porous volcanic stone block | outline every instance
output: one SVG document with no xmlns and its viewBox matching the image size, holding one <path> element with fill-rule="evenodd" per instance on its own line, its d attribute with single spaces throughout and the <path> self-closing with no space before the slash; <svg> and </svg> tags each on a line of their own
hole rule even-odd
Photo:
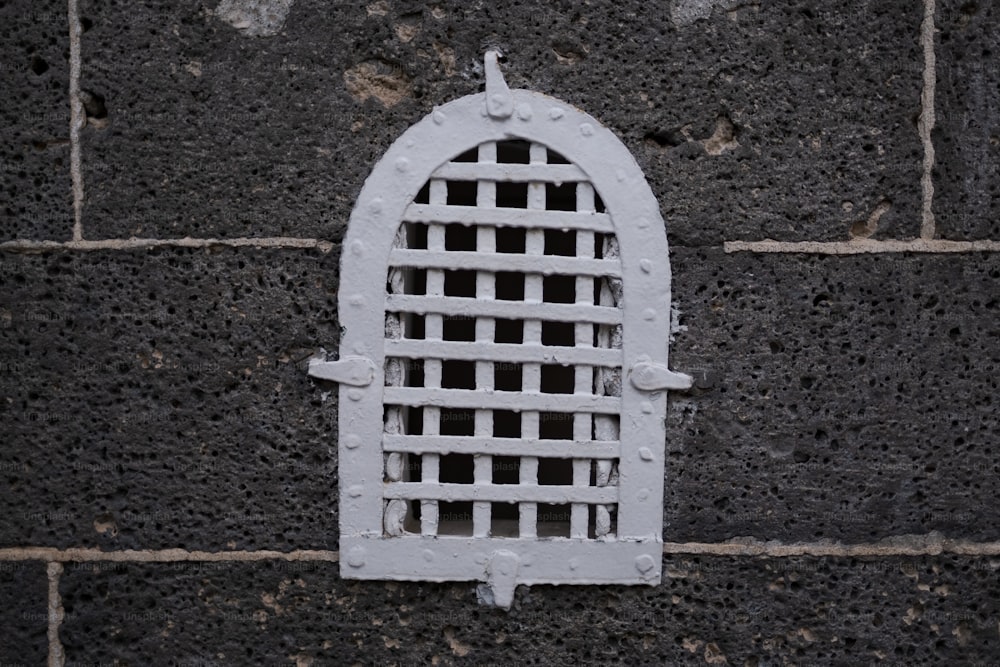
<svg viewBox="0 0 1000 667">
<path fill-rule="evenodd" d="M 933 135 L 936 156 L 934 208 L 938 235 L 948 239 L 1000 239 L 1000 70 L 997 66 L 996 54 L 1000 46 L 1000 7 L 991 2 L 968 2 L 956 0 L 941 0 L 937 5 L 937 40 L 936 126 Z"/>
<path fill-rule="evenodd" d="M 711 541 L 743 536 L 789 541 L 830 539 L 857 542 L 937 530 L 950 537 L 989 540 L 1000 538 L 1000 524 L 993 506 L 1000 492 L 1000 465 L 993 453 L 1000 431 L 997 407 L 1000 327 L 996 282 L 1000 275 L 1000 257 L 993 254 L 827 256 L 775 255 L 677 249 L 673 250 L 673 296 L 685 327 L 671 347 L 671 368 L 695 375 L 695 387 L 687 394 L 671 394 L 666 472 L 665 539 L 669 541 Z"/>
<path fill-rule="evenodd" d="M 372 2 L 368 6 L 294 1 L 281 28 L 272 36 L 254 36 L 220 18 L 211 3 L 106 5 L 84 0 L 82 12 L 93 25 L 84 37 L 84 83 L 106 99 L 108 127 L 84 132 L 85 172 L 88 180 L 87 233 L 99 236 L 313 235 L 338 239 L 335 222 L 345 220 L 370 168 L 400 133 L 438 105 L 482 89 L 484 48 L 497 46 L 510 57 L 504 73 L 510 85 L 552 94 L 584 109 L 617 132 L 644 169 L 667 219 L 672 240 L 687 245 L 712 245 L 726 239 L 845 240 L 852 223 L 865 220 L 885 201 L 892 205 L 879 221 L 876 237 L 915 236 L 919 219 L 922 148 L 913 122 L 919 110 L 922 57 L 918 42 L 921 6 L 905 0 L 746 4 L 689 22 L 688 14 L 643 3 L 551 3 L 530 9 L 513 3 L 471 8 L 467 3 Z"/>
<path fill-rule="evenodd" d="M 214 14 L 219 2 L 203 1 L 180 3 L 147 2 L 114 4 L 82 0 L 81 13 L 92 24 L 83 41 L 83 84 L 104 97 L 107 116 L 102 127 L 90 127 L 83 135 L 88 198 L 84 221 L 88 237 L 227 237 L 279 235 L 338 239 L 361 185 L 383 148 L 421 114 L 412 100 L 369 122 L 367 115 L 378 102 L 357 105 L 345 88 L 344 72 L 354 64 L 356 41 L 379 39 L 369 27 L 364 7 L 358 4 L 294 2 L 277 34 L 254 36 Z M 239 26 L 240 15 L 225 14 Z"/>
<path fill-rule="evenodd" d="M 414 84 L 424 91 L 424 107 L 470 93 L 470 82 L 480 82 L 483 45 L 497 45 L 510 59 L 503 72 L 510 86 L 545 92 L 580 107 L 616 132 L 641 165 L 665 216 L 672 244 L 713 245 L 729 239 L 846 240 L 852 223 L 867 219 L 884 200 L 892 203 L 875 232 L 876 238 L 916 236 L 919 222 L 922 149 L 916 129 L 923 63 L 918 41 L 922 7 L 903 0 L 880 3 L 840 0 L 833 2 L 773 3 L 696 3 L 721 6 L 696 21 L 674 3 L 550 3 L 529 9 L 504 3 L 474 8 L 445 2 L 427 10 L 414 3 L 387 3 L 384 21 L 413 39 L 372 39 L 360 48 L 367 58 L 408 63 L 431 57 Z M 446 66 L 443 75 L 433 56 Z"/>
<path fill-rule="evenodd" d="M 35 561 L 0 561 L 0 627 L 4 628 L 0 634 L 0 665 L 22 667 L 45 664 L 48 651 L 47 631 L 48 627 L 48 585 L 45 564 Z"/>
<path fill-rule="evenodd" d="M 937 557 L 865 559 L 666 557 L 664 582 L 659 587 L 545 586 L 518 589 L 511 612 L 477 606 L 472 583 L 346 582 L 337 578 L 335 563 L 233 563 L 84 566 L 67 570 L 60 585 L 67 616 L 59 633 L 69 661 L 140 664 L 162 655 L 181 665 L 297 664 L 332 665 L 404 664 L 601 665 L 703 664 L 902 665 L 970 664 L 995 658 L 998 604 L 997 560 L 942 555 Z"/>
<path fill-rule="evenodd" d="M 72 237 L 73 216 L 69 158 L 70 103 L 68 89 L 69 32 L 66 0 L 19 0 L 0 4 L 0 40 L 5 55 L 0 70 L 0 90 L 4 91 L 4 103 L 0 109 L 0 217 L 0 241 L 19 238 L 57 240 L 67 240 Z"/>
<path fill-rule="evenodd" d="M 218 249 L 174 249 L 4 256 L 1 265 L 6 287 L 0 301 L 0 401 L 4 425 L 3 470 L 0 503 L 5 509 L 0 545 L 97 546 L 108 549 L 185 547 L 191 549 L 336 548 L 335 395 L 315 388 L 305 371 L 307 360 L 321 345 L 334 350 L 337 344 L 335 251 Z"/>
<path fill-rule="evenodd" d="M 578 35 L 583 53 L 578 64 L 556 63 L 551 90 L 593 113 L 619 133 L 636 156 L 660 202 L 672 244 L 713 245 L 730 239 L 847 240 L 852 224 L 868 219 L 884 201 L 891 206 L 878 222 L 877 238 L 915 237 L 919 225 L 921 148 L 916 130 L 922 63 L 917 39 L 921 7 L 909 2 L 744 3 L 728 12 L 717 9 L 706 18 L 683 25 L 664 6 L 607 6 L 560 31 Z"/>
</svg>

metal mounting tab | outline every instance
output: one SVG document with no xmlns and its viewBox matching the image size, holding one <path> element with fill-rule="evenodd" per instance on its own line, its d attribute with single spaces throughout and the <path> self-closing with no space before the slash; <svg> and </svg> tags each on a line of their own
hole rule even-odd
<svg viewBox="0 0 1000 667">
<path fill-rule="evenodd" d="M 667 390 L 671 389 L 680 390 L 691 388 L 694 380 L 688 375 L 672 371 L 665 365 L 652 362 L 638 362 L 629 370 L 629 379 L 635 388 L 645 391 Z"/>
<path fill-rule="evenodd" d="M 513 97 L 505 81 L 497 60 L 501 54 L 497 50 L 486 51 L 484 62 L 484 66 L 486 77 L 486 104 L 488 113 L 492 118 L 503 119 L 510 117 L 513 112 Z"/>
<path fill-rule="evenodd" d="M 508 550 L 498 550 L 493 552 L 487 565 L 487 580 L 486 585 L 492 595 L 492 605 L 505 610 L 509 610 L 513 602 L 514 594 L 517 584 L 517 578 L 520 560 L 518 555 Z"/>
<path fill-rule="evenodd" d="M 351 356 L 335 361 L 323 361 L 316 359 L 310 360 L 308 374 L 312 377 L 320 379 L 331 380 L 343 384 L 361 387 L 370 385 L 374 378 L 376 368 L 374 362 L 366 357 L 356 356 Z"/>
</svg>

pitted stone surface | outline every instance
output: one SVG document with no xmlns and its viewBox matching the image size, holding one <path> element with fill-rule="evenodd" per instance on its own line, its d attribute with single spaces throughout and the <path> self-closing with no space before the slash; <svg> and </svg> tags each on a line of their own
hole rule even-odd
<svg viewBox="0 0 1000 667">
<path fill-rule="evenodd" d="M 481 88 L 483 44 L 497 45 L 510 60 L 504 71 L 511 88 L 530 88 L 574 103 L 614 130 L 638 159 L 661 205 L 675 245 L 717 244 L 726 239 L 846 240 L 852 224 L 867 220 L 884 200 L 892 204 L 880 221 L 875 238 L 916 236 L 919 222 L 922 149 L 913 121 L 918 109 L 923 63 L 918 38 L 922 8 L 909 0 L 742 4 L 686 25 L 675 25 L 668 4 L 658 9 L 647 4 L 549 5 L 533 9 L 501 4 L 474 10 L 453 1 L 428 7 L 398 3 L 359 5 L 295 2 L 280 34 L 264 39 L 245 38 L 206 14 L 208 3 L 111 7 L 84 0 L 82 12 L 94 23 L 84 42 L 84 84 L 107 98 L 109 127 L 84 133 L 88 198 L 84 226 L 98 237 L 296 235 L 335 238 L 373 164 L 402 131 L 441 104 Z M 623 76 L 622 63 L 642 63 L 641 75 Z"/>
<path fill-rule="evenodd" d="M 212 14 L 218 2 L 166 3 L 132 3 L 115 5 L 81 0 L 81 14 L 94 24 L 83 40 L 83 85 L 104 95 L 109 122 L 104 129 L 87 128 L 82 134 L 88 198 L 83 221 L 89 238 L 129 237 L 300 236 L 339 240 L 342 224 L 378 151 L 372 136 L 399 134 L 409 119 L 368 118 L 372 107 L 355 103 L 343 86 L 343 71 L 354 64 L 355 42 L 374 38 L 363 28 L 366 14 L 362 5 L 298 2 L 291 6 L 280 34 L 267 37 L 248 37 Z"/>
<path fill-rule="evenodd" d="M 696 377 L 689 395 L 673 394 L 669 403 L 664 540 L 671 541 L 711 541 L 746 535 L 789 542 L 828 539 L 862 543 L 893 535 L 940 531 L 947 536 L 981 540 L 1000 539 L 1000 522 L 993 508 L 1000 491 L 1000 465 L 991 453 L 1000 433 L 997 399 L 999 257 L 993 254 L 819 257 L 673 249 L 674 300 L 686 330 L 677 333 L 670 365 Z"/>
<path fill-rule="evenodd" d="M 255 37 L 265 36 L 272 36 L 278 33 L 282 27 L 292 4 L 294 0 L 222 0 L 215 10 L 215 15 L 235 28 Z"/>
<path fill-rule="evenodd" d="M 339 340 L 336 322 L 336 255 L 308 251 L 167 249 L 0 257 L 5 289 L 0 299 L 0 403 L 4 425 L 1 546 L 97 546 L 108 549 L 185 547 L 189 549 L 336 548 L 335 391 L 326 397 L 305 374 L 308 360 L 321 344 L 333 349 Z"/>
<path fill-rule="evenodd" d="M 675 23 L 681 26 L 689 25 L 699 20 L 707 18 L 715 11 L 721 10 L 726 11 L 731 11 L 743 4 L 743 0 L 671 0 L 671 17 Z"/>
<path fill-rule="evenodd" d="M 68 64 L 69 40 L 66 2 L 62 0 L 21 0 L 0 4 L 0 41 L 4 46 L 3 64 L 0 68 L 0 90 L 4 91 L 5 100 L 0 112 L 0 241 L 22 238 L 54 240 L 68 240 L 72 237 L 73 217 L 69 159 L 70 111 L 68 93 Z"/>
<path fill-rule="evenodd" d="M 939 237 L 950 239 L 1000 239 L 1000 69 L 996 65 L 996 51 L 1000 38 L 1000 6 L 993 2 L 966 2 L 958 0 L 937 0 L 937 41 L 936 128 L 933 135 L 936 155 L 934 210 Z"/>
<path fill-rule="evenodd" d="M 0 633 L 0 665 L 45 665 L 48 649 L 47 636 L 48 622 L 46 565 L 35 561 L 23 562 L 0 561 L 0 613 L 3 629 Z"/>
<path fill-rule="evenodd" d="M 67 616 L 60 632 L 68 660 L 142 664 L 154 656 L 169 655 L 180 664 L 515 664 L 519 665 L 692 664 L 911 665 L 970 664 L 994 659 L 999 595 L 996 558 L 939 557 L 863 559 L 665 557 L 664 582 L 660 587 L 519 587 L 510 613 L 476 606 L 474 583 L 345 582 L 336 576 L 336 564 L 301 562 L 124 565 L 67 571 L 60 587 Z"/>
<path fill-rule="evenodd" d="M 997 291 L 1000 263 L 994 254 L 829 257 L 722 253 L 722 240 L 846 240 L 850 232 L 877 239 L 916 237 L 920 220 L 923 149 L 917 131 L 924 62 L 920 38 L 922 2 L 845 0 L 780 3 L 686 0 L 663 3 L 424 3 L 378 0 L 357 4 L 296 0 L 265 37 L 218 19 L 219 0 L 176 3 L 79 0 L 82 28 L 84 231 L 87 238 L 284 235 L 338 241 L 364 180 L 394 139 L 438 104 L 482 89 L 485 48 L 500 48 L 508 84 L 554 95 L 589 112 L 620 135 L 651 183 L 673 243 L 673 290 L 683 325 L 671 347 L 670 367 L 696 377 L 692 391 L 669 396 L 664 538 L 709 543 L 742 536 L 765 540 L 866 542 L 932 531 L 967 540 L 998 540 Z M 336 387 L 306 377 L 308 357 L 339 344 L 336 295 L 339 252 L 209 249 L 0 255 L 0 545 L 158 549 L 337 549 Z M 998 560 L 947 555 L 917 558 L 666 558 L 660 587 L 537 587 L 517 589 L 511 613 L 476 606 L 475 583 L 344 583 L 336 563 L 66 564 L 60 585 L 66 613 L 59 635 L 71 664 L 421 664 L 487 664 L 971 665 L 997 662 Z M 8 100 L 0 112 L 0 239 L 70 239 L 73 221 L 69 163 L 68 20 L 65 0 L 17 0 L 0 5 L 0 37 L 6 47 L 0 82 Z M 937 0 L 935 221 L 940 238 L 998 238 L 997 10 L 989 1 Z M 0 664 L 45 664 L 47 651 L 45 563 L 0 563 Z M 566 108 L 555 106 L 531 121 L 566 122 Z"/>
</svg>

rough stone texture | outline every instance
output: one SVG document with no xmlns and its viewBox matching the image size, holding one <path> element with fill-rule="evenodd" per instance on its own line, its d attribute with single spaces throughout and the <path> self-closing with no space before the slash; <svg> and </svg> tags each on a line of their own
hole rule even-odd
<svg viewBox="0 0 1000 667">
<path fill-rule="evenodd" d="M 271 37 L 250 37 L 214 16 L 209 3 L 125 3 L 114 6 L 84 0 L 82 12 L 94 25 L 84 37 L 84 85 L 105 96 L 108 127 L 84 132 L 85 170 L 89 193 L 85 221 L 88 237 L 291 235 L 339 239 L 340 227 L 374 162 L 403 130 L 443 102 L 478 91 L 483 85 L 482 56 L 488 45 L 511 55 L 505 74 L 510 85 L 548 93 L 581 107 L 615 130 L 642 165 L 667 216 L 672 242 L 690 245 L 716 244 L 726 239 L 846 240 L 852 224 L 868 219 L 883 201 L 892 202 L 874 237 L 915 237 L 919 226 L 921 147 L 915 127 L 923 62 L 918 40 L 922 8 L 909 0 L 740 4 L 684 24 L 674 21 L 670 6 L 557 3 L 529 9 L 501 4 L 373 2 L 367 6 L 299 1 L 291 7 L 282 31 Z M 624 63 L 642 63 L 642 76 L 622 76 Z"/>
<path fill-rule="evenodd" d="M 215 2 L 109 4 L 82 0 L 80 13 L 93 23 L 83 43 L 83 83 L 104 96 L 108 115 L 104 129 L 90 128 L 83 134 L 84 172 L 89 194 L 83 222 L 88 238 L 131 237 L 299 236 L 338 239 L 362 182 L 382 150 L 416 118 L 411 114 L 378 114 L 378 101 L 357 105 L 344 87 L 344 71 L 358 62 L 356 43 L 374 39 L 363 7 L 340 3 L 294 3 L 279 34 L 255 37 L 214 15 Z"/>
<path fill-rule="evenodd" d="M 278 33 L 282 27 L 292 4 L 294 0 L 222 0 L 214 10 L 215 15 L 250 36 L 272 36 Z"/>
<path fill-rule="evenodd" d="M 1000 69 L 996 65 L 996 48 L 1000 38 L 1000 8 L 994 2 L 967 2 L 956 0 L 939 0 L 937 16 L 937 59 L 936 128 L 933 134 L 936 154 L 935 185 L 935 208 L 938 236 L 950 239 L 1000 239 L 1000 98 Z"/>
<path fill-rule="evenodd" d="M 698 20 L 710 17 L 713 11 L 721 10 L 729 12 L 739 8 L 743 4 L 743 0 L 672 0 L 670 4 L 671 8 L 671 18 L 675 24 L 683 26 L 689 25 Z"/>
<path fill-rule="evenodd" d="M 483 51 L 503 50 L 506 81 L 574 103 L 613 129 L 635 155 L 663 209 L 673 250 L 674 293 L 683 326 L 671 346 L 671 367 L 695 375 L 696 388 L 670 397 L 664 538 L 705 543 L 734 538 L 860 543 L 931 531 L 966 540 L 1000 540 L 997 385 L 1000 258 L 995 254 L 846 256 L 723 254 L 722 240 L 847 240 L 850 234 L 903 240 L 919 233 L 923 150 L 917 131 L 924 60 L 919 39 L 923 2 L 854 0 L 495 3 L 287 0 L 79 1 L 82 29 L 84 228 L 85 238 L 295 236 L 332 240 L 333 251 L 224 248 L 0 253 L 0 548 L 29 546 L 212 550 L 337 548 L 336 387 L 306 377 L 307 359 L 321 347 L 336 350 L 339 243 L 356 196 L 375 162 L 404 130 L 440 104 L 483 89 Z M 336 563 L 68 564 L 60 582 L 66 614 L 60 633 L 70 664 L 272 665 L 445 664 L 976 665 L 1000 661 L 998 559 L 941 556 L 905 559 L 667 557 L 665 582 L 657 588 L 540 586 L 519 590 L 511 614 L 475 606 L 474 585 L 340 581 Z M 0 113 L 0 239 L 70 239 L 73 220 L 69 171 L 68 26 L 65 0 L 0 2 L 1 83 L 8 102 Z M 997 238 L 998 11 L 991 3 L 938 0 L 935 209 L 943 238 Z M 47 594 L 44 562 L 0 563 L 0 665 L 45 663 Z"/>
<path fill-rule="evenodd" d="M 950 537 L 990 540 L 1000 539 L 1000 524 L 993 506 L 1000 492 L 1000 466 L 992 452 L 1000 434 L 997 400 L 1000 324 L 996 286 L 1000 273 L 1000 257 L 994 254 L 824 257 L 792 255 L 725 254 L 717 250 L 673 249 L 674 299 L 687 330 L 676 334 L 670 366 L 696 376 L 696 387 L 686 396 L 673 394 L 669 411 L 665 540 L 708 541 L 751 535 L 762 539 L 870 541 L 886 536 L 939 530 Z"/>
<path fill-rule="evenodd" d="M 0 41 L 4 46 L 3 62 L 0 66 L 0 90 L 4 91 L 5 100 L 0 112 L 0 229 L 0 241 L 20 238 L 66 240 L 72 237 L 73 217 L 69 159 L 70 109 L 68 91 L 69 47 L 66 0 L 21 0 L 0 3 Z"/>
<path fill-rule="evenodd" d="M 336 565 L 314 563 L 103 565 L 67 570 L 60 589 L 67 614 L 60 633 L 69 660 L 143 665 L 155 656 L 170 656 L 171 664 L 228 665 L 492 664 L 503 665 L 780 665 L 972 665 L 995 661 L 1000 592 L 997 581 L 998 560 L 941 556 L 899 559 L 749 559 L 670 557 L 663 562 L 668 575 L 661 587 L 536 587 L 518 590 L 511 613 L 475 606 L 473 584 L 344 582 L 335 575 Z"/>
<path fill-rule="evenodd" d="M 305 377 L 305 360 L 320 346 L 337 347 L 335 253 L 219 249 L 116 252 L 2 257 L 0 272 L 12 288 L 0 305 L 2 359 L 0 381 L 8 434 L 2 495 L 11 511 L 0 544 L 132 548 L 336 548 L 335 394 Z M 1000 526 L 990 508 L 1000 489 L 990 446 L 1000 434 L 995 402 L 998 363 L 995 285 L 1000 265 L 993 255 L 824 258 L 674 250 L 675 296 L 686 328 L 675 340 L 672 367 L 698 376 L 698 388 L 671 401 L 665 535 L 671 541 L 705 541 L 748 535 L 769 539 L 863 541 L 896 534 L 939 530 L 952 537 L 998 539 Z"/>
<path fill-rule="evenodd" d="M 33 561 L 21 562 L 0 561 L 0 617 L 3 629 L 0 633 L 0 665 L 22 667 L 45 664 L 48 650 L 47 635 L 48 622 L 47 597 L 48 587 L 45 564 Z"/>
<path fill-rule="evenodd" d="M 334 350 L 339 337 L 336 321 L 336 255 L 309 251 L 177 250 L 2 256 L 0 266 L 6 287 L 0 299 L 0 401 L 4 431 L 1 546 L 99 546 L 103 548 L 280 549 L 337 547 L 336 472 L 334 455 L 335 391 L 328 401 L 305 374 L 306 360 L 322 345 Z"/>
</svg>

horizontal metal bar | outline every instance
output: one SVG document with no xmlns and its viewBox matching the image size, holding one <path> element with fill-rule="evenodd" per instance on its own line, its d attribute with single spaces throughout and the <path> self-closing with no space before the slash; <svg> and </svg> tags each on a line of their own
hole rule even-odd
<svg viewBox="0 0 1000 667">
<path fill-rule="evenodd" d="M 472 298 L 411 295 L 387 295 L 386 300 L 386 311 L 391 312 L 404 312 L 420 314 L 432 313 L 455 316 L 478 317 L 489 317 L 519 320 L 537 320 L 582 323 L 609 324 L 618 324 L 622 322 L 622 314 L 619 308 L 576 304 L 570 304 L 498 300 L 479 300 Z"/>
<path fill-rule="evenodd" d="M 396 249 L 391 252 L 389 262 L 391 266 L 414 268 L 466 269 L 493 272 L 510 272 L 533 273 L 545 275 L 572 275 L 600 277 L 604 276 L 621 277 L 622 271 L 620 261 L 547 255 L 538 256 L 510 253 L 485 253 L 469 251 L 437 251 L 406 249 Z"/>
<path fill-rule="evenodd" d="M 448 162 L 437 169 L 431 178 L 454 180 L 482 180 L 504 182 L 540 182 L 563 183 L 588 181 L 587 177 L 581 169 L 571 164 L 531 164 L 509 163 L 455 162 Z"/>
<path fill-rule="evenodd" d="M 616 441 L 585 441 L 458 436 L 440 436 L 396 435 L 388 434 L 383 437 L 383 450 L 387 452 L 398 452 L 419 454 L 432 453 L 440 454 L 461 453 L 483 454 L 497 456 L 529 456 L 547 458 L 611 459 L 620 457 L 620 443 Z"/>
<path fill-rule="evenodd" d="M 404 339 L 390 339 L 385 341 L 385 353 L 387 357 L 447 359 L 515 363 L 533 363 L 611 367 L 620 367 L 624 361 L 622 349 L 515 344 Z"/>
<path fill-rule="evenodd" d="M 425 406 L 462 409 L 482 409 L 573 413 L 577 412 L 609 414 L 618 414 L 622 408 L 620 397 L 573 394 L 557 394 L 486 390 L 446 389 L 411 387 L 384 387 L 383 403 L 387 405 Z"/>
<path fill-rule="evenodd" d="M 515 484 L 507 485 L 453 484 L 391 482 L 384 485 L 383 497 L 387 499 L 461 501 L 524 502 L 559 504 L 581 503 L 590 504 L 618 503 L 618 487 L 577 487 L 565 485 L 539 486 L 531 486 Z"/>
<path fill-rule="evenodd" d="M 539 210 L 532 210 L 520 208 L 494 208 L 425 204 L 411 204 L 406 210 L 402 219 L 406 222 L 429 223 L 450 223 L 521 227 L 539 229 L 570 229 L 609 233 L 613 233 L 614 229 L 610 216 L 604 213 Z"/>
<path fill-rule="evenodd" d="M 469 536 L 425 536 L 410 534 L 397 537 L 343 535 L 339 542 L 345 563 L 352 553 L 365 555 L 362 566 L 345 568 L 347 579 L 384 579 L 400 581 L 463 581 L 488 580 L 488 574 L 482 557 L 496 550 L 507 550 L 517 554 L 523 564 L 530 561 L 532 567 L 520 567 L 517 572 L 517 582 L 525 585 L 558 583 L 573 584 L 583 581 L 593 584 L 654 584 L 660 581 L 663 547 L 654 535 L 626 536 L 613 540 L 591 540 L 553 537 L 540 539 L 505 537 L 473 538 Z M 653 561 L 654 567 L 642 573 L 635 563 Z"/>
</svg>

